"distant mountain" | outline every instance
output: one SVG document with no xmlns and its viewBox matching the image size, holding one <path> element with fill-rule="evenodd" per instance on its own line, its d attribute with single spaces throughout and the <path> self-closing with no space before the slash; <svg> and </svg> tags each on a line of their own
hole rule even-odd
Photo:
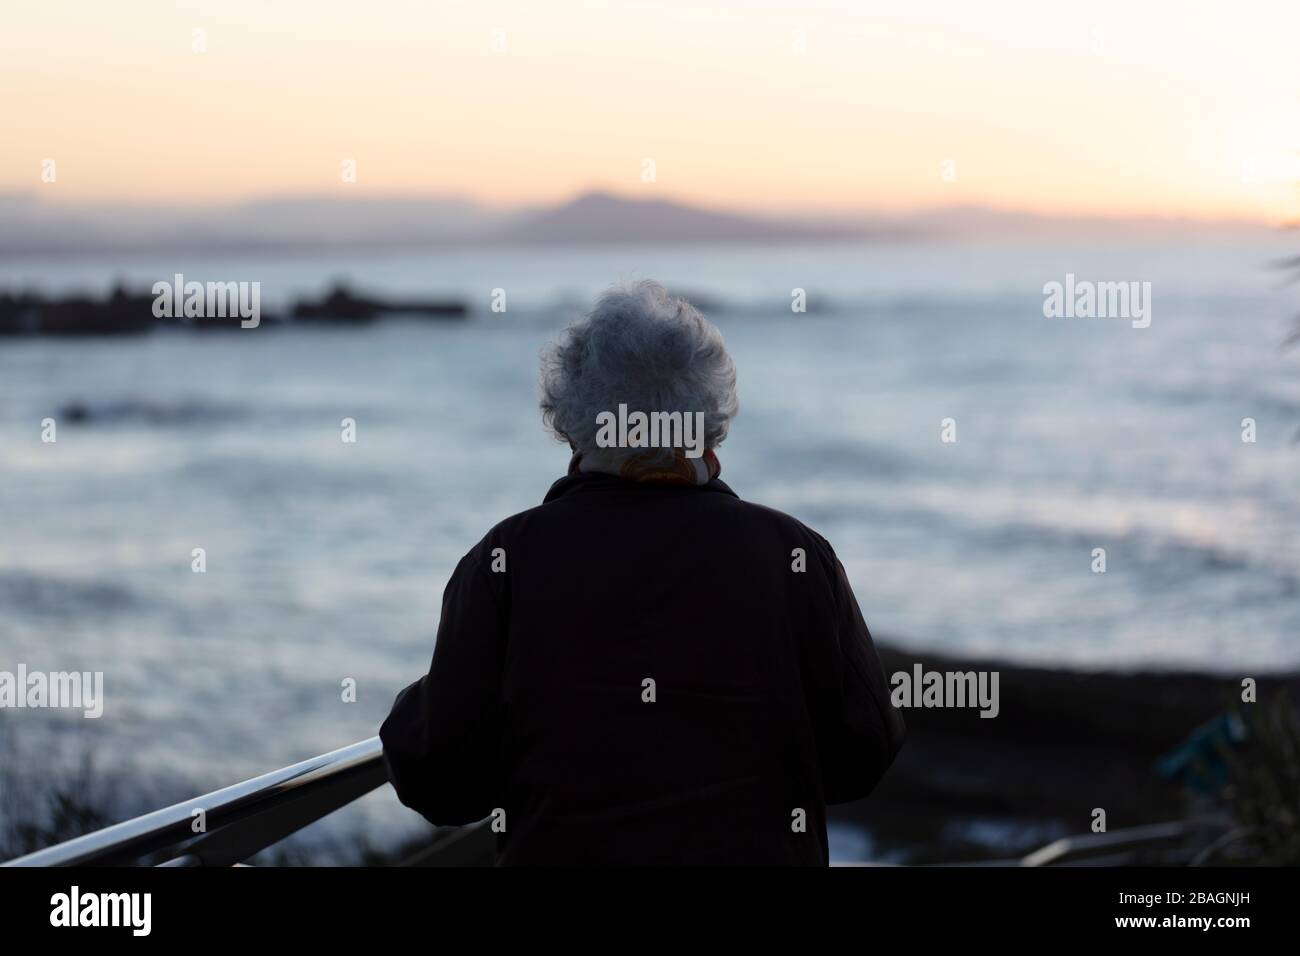
<svg viewBox="0 0 1300 956">
<path fill-rule="evenodd" d="M 48 202 L 31 195 L 0 195 L 0 253 L 73 253 L 131 249 L 262 249 L 434 244 L 484 241 L 518 216 L 515 211 L 502 212 L 458 197 L 367 197 L 301 196 L 260 199 L 224 206 L 204 206 L 104 203 L 69 204 Z"/>
<path fill-rule="evenodd" d="M 700 208 L 663 200 L 632 200 L 594 191 L 558 207 L 535 213 L 498 235 L 498 240 L 522 243 L 549 243 L 703 241 L 761 241 L 846 239 L 861 236 L 863 229 L 822 223 L 805 223 L 755 217 Z"/>
<path fill-rule="evenodd" d="M 248 250 L 511 244 L 517 245 L 643 242 L 750 242 L 861 240 L 896 241 L 925 238 L 984 241 L 998 239 L 1151 239 L 1262 234 L 1270 228 L 1261 223 L 1132 217 L 1118 218 L 1049 215 L 971 206 L 956 206 L 889 215 L 845 212 L 821 220 L 768 217 L 718 210 L 667 200 L 632 199 L 595 191 L 554 206 L 530 209 L 499 209 L 456 197 L 351 197 L 334 195 L 267 198 L 225 206 L 185 206 L 150 204 L 69 204 L 46 201 L 42 194 L 0 194 L 0 255 L 68 254 L 168 249 L 175 251 Z"/>
</svg>

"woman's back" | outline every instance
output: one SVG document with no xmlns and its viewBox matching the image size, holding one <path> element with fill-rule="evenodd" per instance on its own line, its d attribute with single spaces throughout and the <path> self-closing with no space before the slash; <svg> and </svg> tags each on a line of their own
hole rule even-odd
<svg viewBox="0 0 1300 956">
<path fill-rule="evenodd" d="M 892 706 L 866 630 L 829 544 L 790 516 L 739 500 L 721 480 L 690 486 L 638 482 L 589 472 L 557 481 L 543 505 L 502 521 L 465 557 L 450 584 L 431 674 L 401 697 L 382 733 L 400 796 L 438 823 L 465 823 L 498 811 L 505 827 L 498 844 L 502 863 L 826 863 L 825 802 L 863 797 L 881 775 L 901 742 L 902 724 Z"/>
</svg>

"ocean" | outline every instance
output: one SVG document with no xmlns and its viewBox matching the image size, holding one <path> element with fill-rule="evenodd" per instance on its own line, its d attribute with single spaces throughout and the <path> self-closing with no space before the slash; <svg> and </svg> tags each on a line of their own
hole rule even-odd
<svg viewBox="0 0 1300 956">
<path fill-rule="evenodd" d="M 171 330 L 118 339 L 0 339 L 0 669 L 104 671 L 105 711 L 97 721 L 62 711 L 0 711 L 15 774 L 57 780 L 88 753 L 106 774 L 219 786 L 373 735 L 398 690 L 428 667 L 443 586 L 456 561 L 500 518 L 535 505 L 567 465 L 567 448 L 543 433 L 536 402 L 538 349 L 611 281 L 654 278 L 695 300 L 721 329 L 738 366 L 741 412 L 719 453 L 723 478 L 741 495 L 796 515 L 835 545 L 877 640 L 905 648 L 1082 669 L 1190 669 L 1253 677 L 1300 667 L 1300 445 L 1300 357 L 1280 349 L 1299 297 L 1270 263 L 1296 251 L 1284 235 L 1256 242 L 966 243 L 495 248 L 239 257 L 187 253 L 0 262 L 0 289 L 105 291 L 119 277 L 142 289 L 182 271 L 187 279 L 261 281 L 264 310 L 345 279 L 364 293 L 465 298 L 473 312 L 464 323 L 397 318 L 367 326 L 197 333 Z M 1067 279 L 1151 282 L 1150 327 L 1119 318 L 1045 318 L 1043 285 Z M 411 819 L 382 793 L 351 814 L 379 833 L 410 829 Z M 57 442 L 41 442 L 42 419 L 58 421 Z M 808 312 L 791 311 L 794 289 L 806 290 Z M 356 420 L 356 442 L 341 441 L 342 419 Z M 205 549 L 206 573 L 191 571 L 193 548 Z M 494 289 L 505 290 L 506 312 L 490 312 Z M 88 412 L 80 423 L 63 412 L 77 402 Z M 1255 442 L 1243 441 L 1243 419 L 1254 420 Z"/>
</svg>

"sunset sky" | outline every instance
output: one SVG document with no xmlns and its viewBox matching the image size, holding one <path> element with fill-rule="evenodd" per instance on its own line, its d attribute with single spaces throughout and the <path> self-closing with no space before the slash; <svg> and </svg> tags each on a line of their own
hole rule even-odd
<svg viewBox="0 0 1300 956">
<path fill-rule="evenodd" d="M 5 0 L 0 41 L 0 192 L 34 194 L 52 201 L 214 202 L 281 194 L 453 194 L 496 204 L 558 201 L 591 187 L 740 209 L 808 214 L 973 203 L 1055 212 L 1281 218 L 1296 215 L 1300 156 L 1300 4 L 1152 2 L 1024 3 L 732 2 L 379 2 Z M 57 181 L 41 182 L 42 160 L 56 160 Z M 358 163 L 355 184 L 340 176 L 344 159 Z M 655 162 L 656 182 L 641 182 L 645 159 Z"/>
</svg>

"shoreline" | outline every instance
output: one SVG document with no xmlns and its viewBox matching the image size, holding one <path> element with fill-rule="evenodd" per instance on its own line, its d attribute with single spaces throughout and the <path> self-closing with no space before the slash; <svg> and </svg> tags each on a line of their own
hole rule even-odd
<svg viewBox="0 0 1300 956">
<path fill-rule="evenodd" d="M 862 801 L 829 807 L 829 819 L 866 830 L 873 840 L 873 857 L 912 863 L 953 862 L 1019 856 L 1062 836 L 1089 833 L 1095 808 L 1105 809 L 1108 831 L 1184 818 L 1190 806 L 1184 786 L 1157 773 L 1156 762 L 1186 741 L 1194 731 L 1241 702 L 1241 678 L 1186 671 L 1078 671 L 912 652 L 882 642 L 876 647 L 886 674 L 909 672 L 919 663 L 926 671 L 996 671 L 999 675 L 1000 713 L 993 719 L 980 718 L 978 708 L 903 708 L 908 734 L 902 750 L 874 793 Z M 1260 702 L 1275 693 L 1300 691 L 1300 673 L 1283 673 L 1257 678 Z"/>
</svg>

